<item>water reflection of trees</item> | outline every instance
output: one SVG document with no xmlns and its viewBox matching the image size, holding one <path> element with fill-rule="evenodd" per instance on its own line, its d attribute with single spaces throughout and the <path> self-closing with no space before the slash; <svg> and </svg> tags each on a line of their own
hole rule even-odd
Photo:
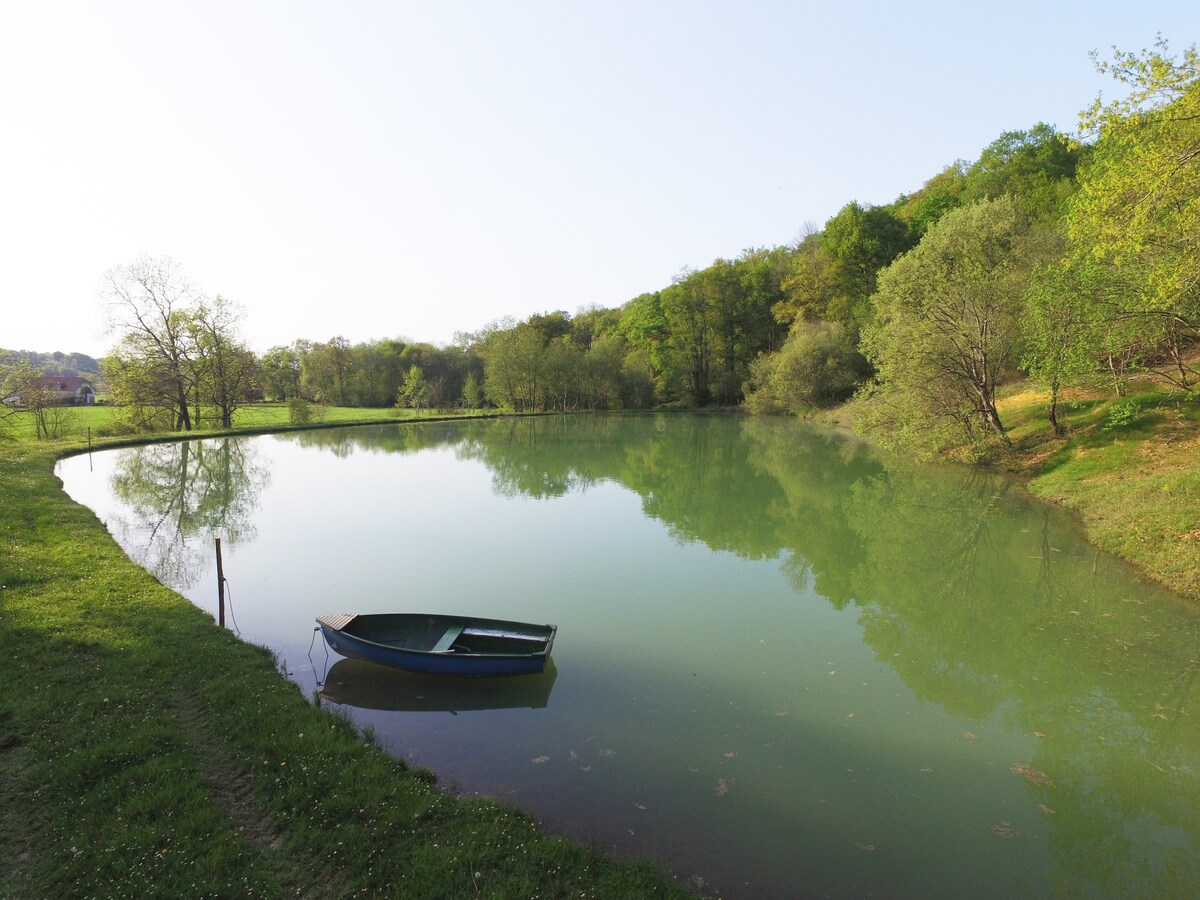
<svg viewBox="0 0 1200 900">
<path fill-rule="evenodd" d="M 1086 545 L 1073 522 L 1049 507 L 1030 502 L 1012 481 L 974 470 L 910 465 L 875 455 L 859 442 L 773 420 L 730 421 L 721 417 L 641 416 L 503 420 L 454 426 L 458 455 L 486 463 L 499 493 L 550 499 L 610 479 L 638 493 L 647 514 L 663 522 L 675 537 L 754 559 L 777 558 L 798 589 L 815 591 L 839 608 L 857 607 L 868 646 L 901 676 L 917 697 L 973 721 L 1001 715 L 1018 731 L 1037 736 L 1036 752 L 1016 770 L 1045 776 L 1026 781 L 1031 805 L 1045 809 L 1060 890 L 1068 894 L 1179 895 L 1200 876 L 1200 829 L 1193 813 L 1200 798 L 1200 709 L 1196 702 L 1198 626 L 1195 614 L 1136 579 L 1126 566 Z M 405 450 L 447 439 L 447 432 L 411 436 Z"/>
<path fill-rule="evenodd" d="M 1200 636 L 1196 613 L 1138 580 L 1124 564 L 1089 547 L 1070 518 L 1045 505 L 1031 503 L 1012 481 L 974 470 L 912 465 L 876 455 L 857 441 L 784 421 L 696 416 L 648 416 L 515 419 L 306 434 L 296 440 L 333 449 L 410 452 L 444 445 L 489 467 L 497 493 L 551 499 L 609 480 L 638 493 L 646 514 L 664 523 L 675 538 L 756 560 L 776 558 L 801 595 L 818 594 L 839 608 L 857 608 L 866 644 L 923 700 L 972 721 L 1002 716 L 1015 731 L 1036 737 L 1036 751 L 1017 770 L 1046 776 L 1026 781 L 1031 808 L 1044 807 L 1057 866 L 1056 890 L 1072 895 L 1179 896 L 1200 880 L 1200 830 L 1194 812 L 1200 797 L 1200 706 L 1196 700 Z"/>
<path fill-rule="evenodd" d="M 180 591 L 194 585 L 211 553 L 207 538 L 220 537 L 231 547 L 256 535 L 251 516 L 260 494 L 271 478 L 252 441 L 235 438 L 214 439 L 149 445 L 120 451 L 111 484 L 114 495 L 125 503 L 126 513 L 111 520 L 109 525 L 121 534 L 123 545 L 131 548 L 136 560 L 164 583 Z"/>
</svg>

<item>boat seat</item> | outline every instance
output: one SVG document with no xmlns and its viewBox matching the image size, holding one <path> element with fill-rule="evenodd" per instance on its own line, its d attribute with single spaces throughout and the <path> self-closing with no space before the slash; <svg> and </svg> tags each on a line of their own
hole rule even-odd
<svg viewBox="0 0 1200 900">
<path fill-rule="evenodd" d="M 464 629 L 463 625 L 458 625 L 449 627 L 437 644 L 433 647 L 431 652 L 448 652 L 461 634 Z"/>
</svg>

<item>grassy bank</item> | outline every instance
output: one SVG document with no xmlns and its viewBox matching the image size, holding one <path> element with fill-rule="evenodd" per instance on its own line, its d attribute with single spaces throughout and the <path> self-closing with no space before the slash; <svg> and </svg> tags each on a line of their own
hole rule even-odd
<svg viewBox="0 0 1200 900">
<path fill-rule="evenodd" d="M 1060 398 L 1059 417 L 1068 427 L 1065 436 L 1054 436 L 1047 419 L 1048 394 L 1025 383 L 1010 385 L 997 404 L 1014 445 L 1010 451 L 998 449 L 983 464 L 1022 475 L 1034 495 L 1077 512 L 1092 543 L 1135 564 L 1146 576 L 1193 601 L 1200 601 L 1200 396 L 1174 390 L 1146 378 L 1129 383 L 1126 397 L 1115 397 L 1110 389 L 1073 389 Z M 813 417 L 822 424 L 851 429 L 857 411 L 852 403 Z"/>
<path fill-rule="evenodd" d="M 1151 578 L 1194 601 L 1200 601 L 1200 398 L 1148 382 L 1134 382 L 1125 398 L 1079 390 L 1069 393 L 1059 407 L 1066 415 L 1069 432 L 1065 437 L 1054 437 L 1045 422 L 1046 395 L 1032 390 L 1013 391 L 1001 404 L 1001 412 L 1012 431 L 1016 451 L 1005 458 L 1006 463 L 1030 476 L 1030 489 L 1039 496 L 1078 511 L 1093 543 L 1134 563 Z"/>
<path fill-rule="evenodd" d="M 309 703 L 276 669 L 266 650 L 243 643 L 126 558 L 91 512 L 67 499 L 52 471 L 57 457 L 87 444 L 79 435 L 51 445 L 16 440 L 0 444 L 0 646 L 6 676 L 0 683 L 0 831 L 7 864 L 0 874 L 0 897 L 202 896 L 595 897 L 683 896 L 648 865 L 616 863 L 575 844 L 542 835 L 527 815 L 494 802 L 451 797 L 427 772 L 411 769 L 363 741 L 346 722 Z"/>
</svg>

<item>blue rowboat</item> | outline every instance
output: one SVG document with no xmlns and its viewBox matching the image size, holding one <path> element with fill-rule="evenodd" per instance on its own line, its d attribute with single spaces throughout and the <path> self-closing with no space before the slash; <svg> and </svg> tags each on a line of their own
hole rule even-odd
<svg viewBox="0 0 1200 900">
<path fill-rule="evenodd" d="M 421 674 L 455 676 L 505 676 L 539 673 L 543 671 L 556 633 L 556 626 L 448 615 L 388 613 L 384 614 L 337 614 L 318 617 L 316 621 L 329 647 L 342 655 Z"/>
</svg>

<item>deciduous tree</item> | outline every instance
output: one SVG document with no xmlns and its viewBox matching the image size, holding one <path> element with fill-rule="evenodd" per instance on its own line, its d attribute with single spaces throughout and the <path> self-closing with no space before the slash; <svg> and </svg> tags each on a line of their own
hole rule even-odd
<svg viewBox="0 0 1200 900">
<path fill-rule="evenodd" d="M 190 430 L 193 424 L 189 404 L 193 381 L 190 307 L 200 298 L 173 258 L 141 256 L 132 263 L 112 268 L 104 276 L 101 293 L 106 306 L 108 330 L 120 338 L 104 373 L 112 391 L 124 402 L 141 411 L 137 418 L 153 418 L 152 409 L 167 411 L 173 430 Z"/>
<path fill-rule="evenodd" d="M 238 330 L 240 311 L 234 303 L 218 294 L 211 302 L 202 299 L 191 313 L 190 337 L 193 348 L 193 381 L 196 398 L 201 409 L 212 411 L 214 418 L 222 428 L 232 428 L 234 412 L 258 392 L 255 376 L 256 361 L 254 355 L 242 342 Z"/>
<path fill-rule="evenodd" d="M 415 365 L 410 367 L 397 394 L 395 406 L 416 409 L 419 415 L 420 409 L 427 405 L 430 392 L 430 386 L 422 369 Z"/>
<path fill-rule="evenodd" d="M 996 404 L 996 387 L 1010 362 L 1020 334 L 1018 325 L 1027 275 L 1037 258 L 1038 238 L 1027 230 L 1026 222 L 1011 198 L 999 198 L 948 212 L 917 246 L 879 274 L 879 289 L 874 297 L 875 317 L 863 334 L 862 349 L 877 369 L 877 381 L 867 422 L 885 443 L 900 443 L 929 451 L 949 439 L 976 439 L 985 433 L 1008 441 Z"/>
<path fill-rule="evenodd" d="M 1078 192 L 1067 218 L 1072 257 L 1079 262 L 1089 256 L 1105 265 L 1099 272 L 1127 288 L 1109 311 L 1112 319 L 1140 319 L 1139 338 L 1153 338 L 1165 364 L 1156 371 L 1185 387 L 1191 387 L 1199 373 L 1187 363 L 1184 352 L 1200 338 L 1200 57 L 1194 45 L 1178 57 L 1170 53 L 1167 42 L 1160 38 L 1154 50 L 1137 54 L 1115 51 L 1111 61 L 1097 61 L 1097 68 L 1130 88 L 1127 98 L 1104 105 L 1098 100 L 1080 116 L 1082 131 L 1097 138 L 1093 161 L 1083 171 Z"/>
</svg>

